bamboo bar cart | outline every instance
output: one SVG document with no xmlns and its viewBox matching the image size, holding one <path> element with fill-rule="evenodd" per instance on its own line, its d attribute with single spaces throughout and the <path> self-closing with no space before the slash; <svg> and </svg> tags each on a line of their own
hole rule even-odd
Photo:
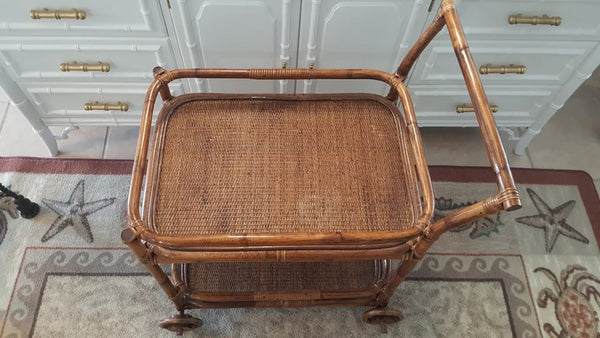
<svg viewBox="0 0 600 338">
<path fill-rule="evenodd" d="M 370 306 L 361 319 L 366 322 L 384 326 L 402 319 L 402 312 L 385 307 L 395 290 L 438 237 L 450 229 L 500 211 L 518 209 L 521 204 L 498 132 L 452 1 L 444 0 L 437 16 L 412 48 L 395 73 L 360 69 L 183 69 L 168 71 L 158 67 L 154 71 L 155 78 L 146 96 L 129 197 L 128 228 L 122 231 L 122 239 L 138 257 L 173 302 L 179 313 L 163 320 L 159 325 L 178 334 L 201 326 L 202 321 L 183 312 L 193 308 L 333 306 Z M 496 176 L 499 193 L 432 223 L 434 196 L 411 98 L 403 82 L 418 56 L 445 25 L 448 29 L 484 140 L 491 166 Z M 381 81 L 391 86 L 387 97 L 369 94 L 253 95 L 210 94 L 188 94 L 172 97 L 167 83 L 180 78 L 311 79 L 368 79 Z M 156 99 L 160 93 L 163 102 L 150 145 L 152 117 Z M 170 277 L 158 264 L 173 264 Z M 392 260 L 401 260 L 398 270 L 392 270 Z"/>
</svg>

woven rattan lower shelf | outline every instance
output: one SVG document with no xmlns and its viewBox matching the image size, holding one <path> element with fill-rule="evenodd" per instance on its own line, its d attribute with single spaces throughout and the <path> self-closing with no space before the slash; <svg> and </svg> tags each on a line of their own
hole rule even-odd
<svg viewBox="0 0 600 338">
<path fill-rule="evenodd" d="M 376 305 L 376 296 L 389 277 L 391 262 L 387 260 L 377 260 L 373 261 L 317 262 L 282 263 L 262 262 L 174 264 L 172 272 L 174 281 L 186 287 L 189 303 L 198 308 L 231 307 L 284 307 L 337 305 L 341 302 L 357 305 Z"/>
<path fill-rule="evenodd" d="M 187 278 L 189 286 L 194 290 L 217 293 L 222 292 L 233 293 L 256 292 L 262 293 L 271 292 L 302 292 L 322 290 L 357 289 L 367 289 L 375 285 L 379 277 L 375 275 L 375 261 L 356 261 L 354 262 L 305 262 L 291 263 L 269 262 L 215 263 L 201 263 L 187 264 Z"/>
</svg>

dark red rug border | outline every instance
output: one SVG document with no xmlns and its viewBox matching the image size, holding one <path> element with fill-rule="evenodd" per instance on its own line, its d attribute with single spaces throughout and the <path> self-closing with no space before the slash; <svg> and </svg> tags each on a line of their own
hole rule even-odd
<svg viewBox="0 0 600 338">
<path fill-rule="evenodd" d="M 88 174 L 95 175 L 105 174 L 110 175 L 132 174 L 133 160 L 114 160 L 92 159 L 73 159 L 51 158 L 15 157 L 0 157 L 0 172 L 5 172 L 40 173 Z"/>
<path fill-rule="evenodd" d="M 80 174 L 97 174 L 120 175 L 131 174 L 133 161 L 129 160 L 76 159 L 46 158 L 16 157 L 0 157 L 0 172 L 49 173 Z M 596 190 L 592 177 L 584 171 L 573 170 L 512 168 L 513 174 L 517 184 L 542 184 L 577 185 L 582 198 L 584 205 L 593 228 L 597 243 L 600 243 L 600 199 Z M 495 182 L 495 177 L 490 167 L 431 166 L 430 170 L 432 181 L 469 182 Z"/>
</svg>

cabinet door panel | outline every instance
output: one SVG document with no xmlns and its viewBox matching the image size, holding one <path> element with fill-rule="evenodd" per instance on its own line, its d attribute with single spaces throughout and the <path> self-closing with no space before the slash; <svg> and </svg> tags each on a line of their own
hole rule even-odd
<svg viewBox="0 0 600 338">
<path fill-rule="evenodd" d="M 173 1 L 172 13 L 178 34 L 183 38 L 182 44 L 185 67 L 214 68 L 280 68 L 285 61 L 287 67 L 294 67 L 296 63 L 297 36 L 300 1 L 285 0 L 281 1 L 271 0 L 251 1 Z M 204 80 L 200 79 L 195 81 L 198 91 L 248 93 L 293 92 L 293 81 L 270 81 L 251 82 L 247 80 Z"/>
<path fill-rule="evenodd" d="M 427 14 L 426 4 L 414 0 L 392 1 L 350 1 L 326 0 L 324 1 L 303 1 L 303 5 L 300 32 L 299 67 L 308 67 L 312 64 L 319 69 L 352 68 L 375 69 L 393 72 L 418 35 Z M 368 92 L 381 94 L 386 91 L 386 85 L 373 81 L 340 81 L 322 80 L 320 81 L 301 81 L 296 92 Z"/>
</svg>

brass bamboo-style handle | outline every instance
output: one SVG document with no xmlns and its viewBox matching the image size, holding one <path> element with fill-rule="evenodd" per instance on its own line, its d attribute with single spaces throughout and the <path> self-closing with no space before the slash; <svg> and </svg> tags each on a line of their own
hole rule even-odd
<svg viewBox="0 0 600 338">
<path fill-rule="evenodd" d="M 77 71 L 86 72 L 90 71 L 105 72 L 110 72 L 110 65 L 106 63 L 98 62 L 98 64 L 90 64 L 73 62 L 71 63 L 64 63 L 60 64 L 60 70 L 63 72 Z"/>
<path fill-rule="evenodd" d="M 55 20 L 65 19 L 84 20 L 86 17 L 86 12 L 82 10 L 76 9 L 74 8 L 70 10 L 52 10 L 45 8 L 40 10 L 31 10 L 29 14 L 32 19 L 57 19 Z"/>
<path fill-rule="evenodd" d="M 514 65 L 512 64 L 508 66 L 503 65 L 499 66 L 493 66 L 490 64 L 484 65 L 486 66 L 481 66 L 479 70 L 480 74 L 505 74 L 509 73 L 516 74 L 525 74 L 526 70 L 526 66 L 522 65 Z"/>
<path fill-rule="evenodd" d="M 536 16 L 523 16 L 521 13 L 516 15 L 510 15 L 508 19 L 508 24 L 521 24 L 540 25 L 544 25 L 559 26 L 562 21 L 562 17 L 549 17 L 548 15 Z"/>
<path fill-rule="evenodd" d="M 93 102 L 85 103 L 84 106 L 84 110 L 89 111 L 93 110 L 97 110 L 108 111 L 113 110 L 128 111 L 129 107 L 129 105 L 125 103 L 118 102 L 115 104 L 104 103 L 100 103 L 96 101 L 97 102 Z"/>
<path fill-rule="evenodd" d="M 456 112 L 459 113 L 463 113 L 474 112 L 474 107 L 466 104 L 461 105 L 456 107 Z M 494 113 L 498 112 L 498 106 L 496 105 L 490 105 L 490 110 L 493 114 Z"/>
</svg>

